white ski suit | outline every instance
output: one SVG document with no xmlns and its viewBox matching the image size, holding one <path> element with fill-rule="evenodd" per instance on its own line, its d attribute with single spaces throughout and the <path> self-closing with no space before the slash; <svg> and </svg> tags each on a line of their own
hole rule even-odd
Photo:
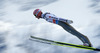
<svg viewBox="0 0 100 53">
<path fill-rule="evenodd" d="M 47 21 L 53 23 L 57 24 L 64 28 L 65 30 L 72 34 L 76 36 L 84 43 L 90 44 L 89 45 L 91 48 L 91 44 L 88 38 L 86 38 L 88 37 L 84 35 L 79 32 L 73 28 L 70 24 L 73 23 L 71 20 L 60 18 L 55 16 L 55 15 L 48 13 L 44 13 L 44 15 L 43 13 L 41 17 Z"/>
</svg>

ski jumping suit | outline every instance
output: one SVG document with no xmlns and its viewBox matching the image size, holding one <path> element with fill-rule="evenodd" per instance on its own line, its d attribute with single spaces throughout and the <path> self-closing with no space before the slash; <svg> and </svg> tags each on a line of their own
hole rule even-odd
<svg viewBox="0 0 100 53">
<path fill-rule="evenodd" d="M 88 43 L 90 46 L 91 44 L 88 38 L 87 37 L 76 30 L 69 24 L 66 22 L 69 20 L 61 18 L 55 16 L 55 15 L 48 13 L 44 13 L 43 15 L 42 13 L 42 18 L 49 22 L 57 24 L 64 28 L 65 30 L 72 34 L 76 36 L 84 43 Z"/>
</svg>

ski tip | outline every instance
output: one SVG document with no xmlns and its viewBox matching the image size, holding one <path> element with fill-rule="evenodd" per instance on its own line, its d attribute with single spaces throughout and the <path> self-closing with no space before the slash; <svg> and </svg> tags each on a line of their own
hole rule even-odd
<svg viewBox="0 0 100 53">
<path fill-rule="evenodd" d="M 100 49 L 96 48 L 95 51 L 100 51 Z"/>
</svg>

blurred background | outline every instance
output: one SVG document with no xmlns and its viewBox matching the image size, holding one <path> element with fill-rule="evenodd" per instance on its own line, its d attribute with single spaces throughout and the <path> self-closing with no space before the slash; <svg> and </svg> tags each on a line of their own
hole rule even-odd
<svg viewBox="0 0 100 53">
<path fill-rule="evenodd" d="M 42 19 L 36 19 L 33 15 L 33 11 L 38 8 L 42 10 L 45 14 L 45 12 L 49 12 L 56 15 L 56 16 L 67 19 L 73 20 L 74 23 L 72 24 L 71 25 L 80 32 L 88 37 L 95 48 L 100 48 L 100 14 L 100 0 L 0 0 L 0 53 L 100 53 L 100 52 L 86 50 L 80 49 L 75 48 L 65 47 L 50 45 L 45 44 L 32 41 L 29 40 L 30 36 L 30 35 L 34 36 L 48 39 L 58 41 L 70 43 L 82 45 L 82 42 L 76 37 L 67 32 L 61 27 L 55 24 L 50 23 Z"/>
</svg>

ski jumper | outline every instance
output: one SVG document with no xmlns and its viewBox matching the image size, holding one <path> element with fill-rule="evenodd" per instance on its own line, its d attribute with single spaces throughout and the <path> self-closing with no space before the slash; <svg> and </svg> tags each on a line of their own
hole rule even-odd
<svg viewBox="0 0 100 53">
<path fill-rule="evenodd" d="M 57 24 L 61 26 L 62 28 L 63 26 L 63 30 L 64 29 L 68 32 L 76 36 L 84 43 L 88 43 L 90 46 L 91 44 L 88 38 L 86 38 L 88 37 L 82 34 L 76 30 L 69 24 L 67 23 L 68 19 L 65 19 L 57 17 L 55 15 L 48 13 L 44 13 L 43 15 L 42 13 L 42 17 L 41 15 L 42 19 L 44 19 L 49 22 Z"/>
</svg>

